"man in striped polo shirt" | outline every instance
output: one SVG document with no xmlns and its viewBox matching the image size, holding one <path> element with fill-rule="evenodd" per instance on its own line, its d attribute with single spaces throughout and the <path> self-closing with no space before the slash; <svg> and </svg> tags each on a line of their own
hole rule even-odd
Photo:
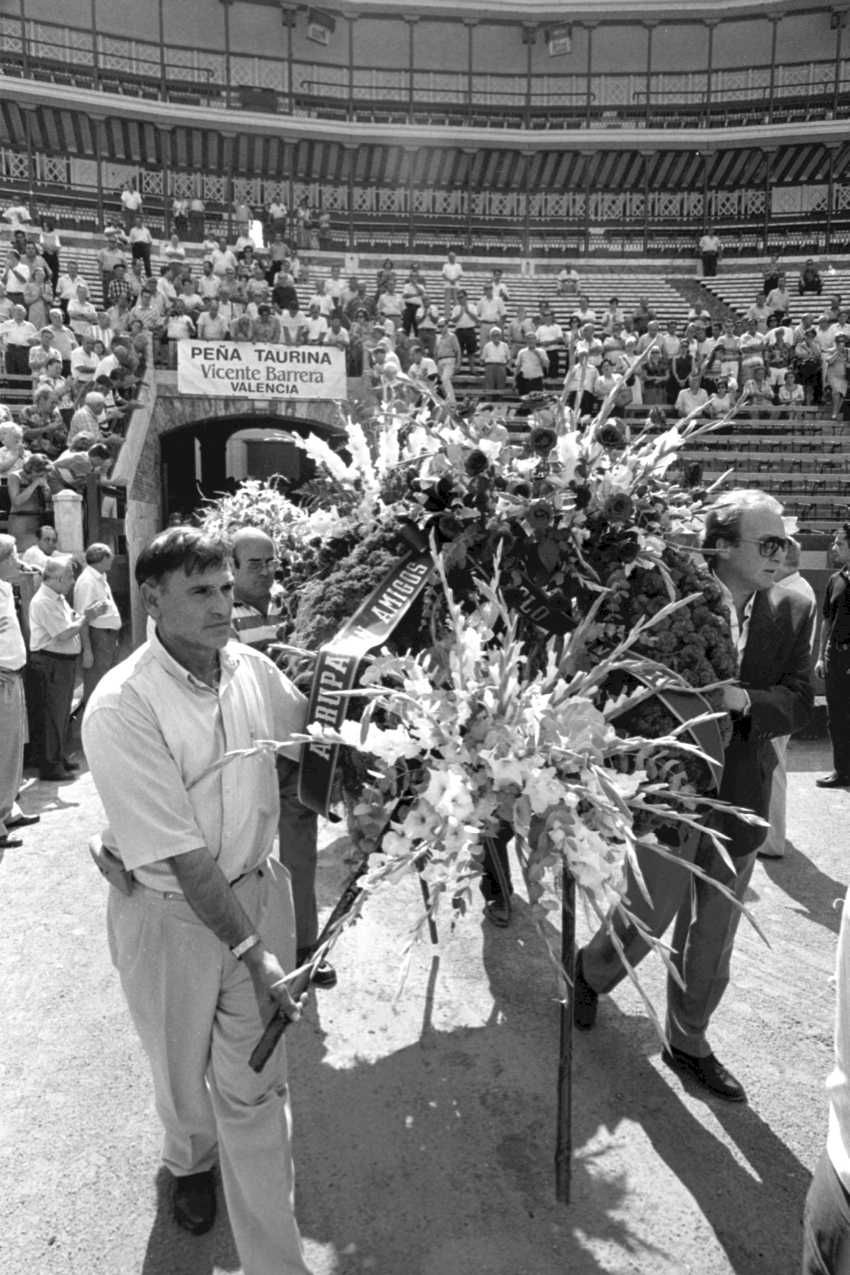
<svg viewBox="0 0 850 1275">
<path fill-rule="evenodd" d="M 299 965 L 309 958 L 317 937 L 318 925 L 315 883 L 317 856 L 317 815 L 298 801 L 298 770 L 296 764 L 286 758 L 278 758 L 280 808 L 279 843 L 280 859 L 290 872 L 296 920 L 297 961 Z M 272 598 L 272 585 L 278 560 L 272 539 L 257 527 L 244 527 L 235 533 L 231 540 L 234 578 L 234 602 L 231 621 L 234 635 L 241 641 L 265 653 L 276 638 L 281 611 Z M 338 978 L 330 962 L 322 961 L 314 968 L 312 981 L 319 988 L 333 988 Z"/>
</svg>

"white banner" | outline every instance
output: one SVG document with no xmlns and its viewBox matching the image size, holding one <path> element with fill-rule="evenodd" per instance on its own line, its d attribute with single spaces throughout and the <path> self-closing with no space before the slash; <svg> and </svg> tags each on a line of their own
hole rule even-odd
<svg viewBox="0 0 850 1275">
<path fill-rule="evenodd" d="M 346 362 L 344 350 L 317 345 L 295 346 L 224 341 L 201 341 L 185 339 L 177 341 L 178 392 L 182 394 L 253 399 L 279 399 L 283 398 L 341 400 L 347 398 Z"/>
</svg>

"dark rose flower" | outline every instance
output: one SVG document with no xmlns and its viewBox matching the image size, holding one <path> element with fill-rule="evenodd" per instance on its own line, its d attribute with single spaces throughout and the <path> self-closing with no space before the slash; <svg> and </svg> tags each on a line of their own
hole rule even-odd
<svg viewBox="0 0 850 1275">
<path fill-rule="evenodd" d="M 584 509 L 589 505 L 591 498 L 591 491 L 589 485 L 583 484 L 575 488 L 575 504 L 577 509 Z"/>
<path fill-rule="evenodd" d="M 663 427 L 667 424 L 666 414 L 663 407 L 659 406 L 652 406 L 649 412 L 649 421 L 654 425 Z"/>
<path fill-rule="evenodd" d="M 437 520 L 437 525 L 440 536 L 444 539 L 452 539 L 458 535 L 462 530 L 462 524 L 450 514 L 446 513 L 439 516 Z"/>
<path fill-rule="evenodd" d="M 545 456 L 549 454 L 556 442 L 556 435 L 554 429 L 545 425 L 539 425 L 532 429 L 529 438 L 529 446 L 532 451 Z"/>
<path fill-rule="evenodd" d="M 529 507 L 527 514 L 528 520 L 535 529 L 539 530 L 549 525 L 552 519 L 552 507 L 547 501 L 537 501 Z"/>
<path fill-rule="evenodd" d="M 618 555 L 622 563 L 628 563 L 636 560 L 639 553 L 639 545 L 636 535 L 630 534 L 621 539 L 618 544 Z"/>
<path fill-rule="evenodd" d="M 454 485 L 451 477 L 447 475 L 442 475 L 433 488 L 433 495 L 441 502 L 446 503 L 451 500 L 454 494 Z"/>
<path fill-rule="evenodd" d="M 467 456 L 465 460 L 465 471 L 470 476 L 476 476 L 485 472 L 488 467 L 489 463 L 488 459 L 485 453 L 479 449 L 473 449 Z"/>
<path fill-rule="evenodd" d="M 531 488 L 529 484 L 522 482 L 518 482 L 512 485 L 511 491 L 513 495 L 519 498 L 528 498 L 531 494 Z"/>
<path fill-rule="evenodd" d="M 629 522 L 633 516 L 634 510 L 633 502 L 628 494 L 620 492 L 609 497 L 604 506 L 604 515 L 610 522 Z"/>
<path fill-rule="evenodd" d="M 626 433 L 622 424 L 615 418 L 610 418 L 599 430 L 597 436 L 598 440 L 603 446 L 614 449 L 620 449 L 626 446 Z"/>
</svg>

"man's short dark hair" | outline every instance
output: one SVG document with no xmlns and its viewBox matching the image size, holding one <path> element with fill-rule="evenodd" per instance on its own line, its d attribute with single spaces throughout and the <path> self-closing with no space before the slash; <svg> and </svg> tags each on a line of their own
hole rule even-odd
<svg viewBox="0 0 850 1275">
<path fill-rule="evenodd" d="M 229 547 L 222 537 L 208 534 L 193 526 L 177 525 L 159 533 L 140 555 L 135 565 L 135 577 L 137 584 L 149 583 L 158 584 L 167 574 L 181 570 L 187 575 L 220 568 L 226 565 L 230 559 Z"/>
</svg>

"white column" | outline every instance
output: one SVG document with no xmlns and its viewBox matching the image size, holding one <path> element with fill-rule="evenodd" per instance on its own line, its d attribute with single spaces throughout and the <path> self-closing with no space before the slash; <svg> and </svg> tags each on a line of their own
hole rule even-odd
<svg viewBox="0 0 850 1275">
<path fill-rule="evenodd" d="M 53 512 L 59 550 L 64 553 L 83 553 L 85 548 L 83 529 L 83 500 L 80 494 L 66 488 L 53 496 Z"/>
</svg>

